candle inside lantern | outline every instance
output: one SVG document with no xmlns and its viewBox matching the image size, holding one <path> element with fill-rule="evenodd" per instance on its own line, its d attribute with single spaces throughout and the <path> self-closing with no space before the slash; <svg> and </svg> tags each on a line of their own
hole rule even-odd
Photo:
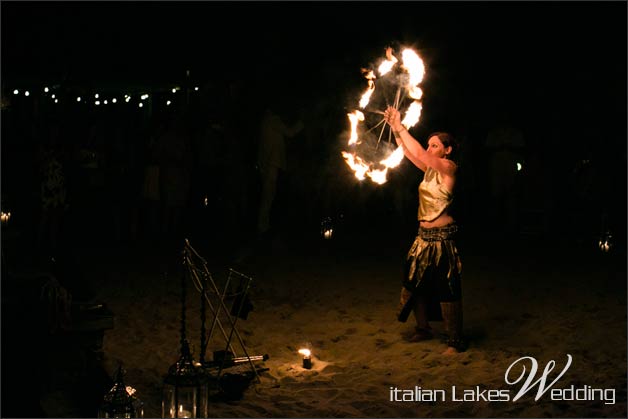
<svg viewBox="0 0 628 419">
<path fill-rule="evenodd" d="M 191 412 L 183 409 L 183 405 L 179 405 L 179 412 L 177 416 L 180 418 L 191 418 L 192 416 Z"/>
<path fill-rule="evenodd" d="M 332 238 L 333 234 L 333 226 L 331 217 L 325 217 L 321 222 L 321 234 L 324 239 L 328 240 Z"/>
<path fill-rule="evenodd" d="M 607 231 L 605 234 L 603 234 L 598 243 L 598 247 L 602 252 L 606 253 L 610 252 L 612 247 L 613 247 L 612 242 L 612 237 L 611 233 Z"/>
<path fill-rule="evenodd" d="M 0 221 L 4 224 L 8 223 L 9 220 L 11 216 L 11 214 L 10 212 L 6 213 L 4 212 L 0 212 Z"/>
<path fill-rule="evenodd" d="M 303 368 L 308 369 L 312 369 L 311 352 L 309 349 L 299 349 L 299 354 L 303 355 Z"/>
</svg>

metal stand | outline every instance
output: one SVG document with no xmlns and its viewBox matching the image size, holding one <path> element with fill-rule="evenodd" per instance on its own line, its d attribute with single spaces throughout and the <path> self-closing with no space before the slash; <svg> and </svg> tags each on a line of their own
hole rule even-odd
<svg viewBox="0 0 628 419">
<path fill-rule="evenodd" d="M 218 287 L 207 267 L 207 262 L 191 245 L 186 238 L 183 253 L 184 265 L 201 297 L 201 337 L 199 362 L 206 368 L 217 368 L 217 378 L 219 378 L 224 368 L 248 362 L 257 382 L 261 382 L 257 370 L 252 361 L 266 360 L 269 356 L 249 356 L 248 352 L 241 336 L 236 327 L 237 320 L 248 313 L 249 307 L 248 292 L 253 278 L 229 268 L 229 275 L 222 291 Z M 217 328 L 225 342 L 224 355 L 219 360 L 207 361 L 205 357 L 208 344 Z M 208 333 L 206 329 L 207 305 L 213 316 Z M 234 337 L 244 355 L 239 358 L 234 347 Z M 230 311 L 224 300 L 234 298 L 234 303 Z M 238 280 L 236 292 L 230 292 L 230 286 Z M 224 328 L 223 323 L 228 325 L 229 331 Z"/>
</svg>

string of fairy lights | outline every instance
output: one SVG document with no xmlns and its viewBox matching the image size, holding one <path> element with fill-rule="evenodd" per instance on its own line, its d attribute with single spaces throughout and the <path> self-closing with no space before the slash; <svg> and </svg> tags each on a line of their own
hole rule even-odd
<svg viewBox="0 0 628 419">
<path fill-rule="evenodd" d="M 104 93 L 96 91 L 88 94 L 71 94 L 67 92 L 63 92 L 59 86 L 55 87 L 44 86 L 42 90 L 36 89 L 26 89 L 14 88 L 12 92 L 14 97 L 21 96 L 31 98 L 35 97 L 35 92 L 39 91 L 42 98 L 52 104 L 71 103 L 77 104 L 92 105 L 96 107 L 103 107 L 109 105 L 126 104 L 143 108 L 151 103 L 154 97 L 160 94 L 148 93 L 149 89 L 139 93 Z M 183 89 L 179 86 L 175 86 L 163 92 L 170 92 L 171 96 L 159 98 L 161 104 L 167 106 L 173 105 Z M 193 86 L 187 90 L 192 93 L 201 91 L 199 86 Z"/>
</svg>

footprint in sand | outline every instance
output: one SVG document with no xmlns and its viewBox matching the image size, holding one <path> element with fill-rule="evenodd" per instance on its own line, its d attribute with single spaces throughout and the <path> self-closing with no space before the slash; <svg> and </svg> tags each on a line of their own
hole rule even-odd
<svg viewBox="0 0 628 419">
<path fill-rule="evenodd" d="M 383 339 L 376 339 L 375 341 L 375 345 L 377 349 L 384 349 L 389 347 L 393 344 Z"/>
</svg>

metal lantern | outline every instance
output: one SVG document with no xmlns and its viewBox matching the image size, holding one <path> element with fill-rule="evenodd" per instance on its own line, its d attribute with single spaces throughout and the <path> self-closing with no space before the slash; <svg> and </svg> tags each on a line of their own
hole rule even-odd
<svg viewBox="0 0 628 419">
<path fill-rule="evenodd" d="M 98 418 L 143 418 L 144 414 L 143 408 L 143 404 L 138 398 L 134 396 L 135 390 L 131 387 L 125 386 L 123 379 L 123 369 L 119 366 L 114 384 L 110 391 L 105 395 L 104 400 L 98 411 Z"/>
<path fill-rule="evenodd" d="M 613 242 L 611 232 L 607 231 L 603 234 L 602 234 L 598 242 L 598 246 L 600 250 L 604 253 L 610 253 L 613 248 Z"/>
<path fill-rule="evenodd" d="M 206 374 L 199 364 L 195 363 L 192 357 L 187 340 L 182 341 L 181 356 L 178 361 L 169 368 L 169 372 L 164 381 L 162 404 L 162 418 L 207 418 L 208 390 L 208 378 Z"/>
<path fill-rule="evenodd" d="M 331 217 L 325 217 L 321 222 L 321 235 L 324 239 L 328 240 L 332 238 L 333 234 L 333 225 Z"/>
</svg>

